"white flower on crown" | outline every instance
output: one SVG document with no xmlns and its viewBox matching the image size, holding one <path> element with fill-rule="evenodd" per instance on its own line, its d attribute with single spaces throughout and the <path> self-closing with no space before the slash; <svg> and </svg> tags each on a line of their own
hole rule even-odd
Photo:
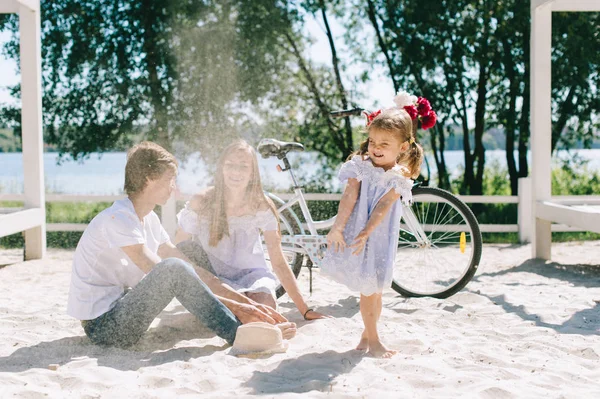
<svg viewBox="0 0 600 399">
<path fill-rule="evenodd" d="M 393 100 L 395 104 L 396 104 L 398 108 L 402 109 L 406 106 L 412 105 L 416 104 L 417 100 L 416 96 L 412 95 L 405 91 L 399 91 Z"/>
</svg>

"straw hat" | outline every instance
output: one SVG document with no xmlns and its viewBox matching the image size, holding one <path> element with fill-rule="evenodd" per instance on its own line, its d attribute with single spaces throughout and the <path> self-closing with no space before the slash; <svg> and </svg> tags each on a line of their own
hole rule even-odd
<svg viewBox="0 0 600 399">
<path fill-rule="evenodd" d="M 280 329 L 274 325 L 263 322 L 252 322 L 238 327 L 235 340 L 229 354 L 236 356 L 258 356 L 284 352 L 288 349 L 289 343 L 282 338 L 282 333 Z"/>
</svg>

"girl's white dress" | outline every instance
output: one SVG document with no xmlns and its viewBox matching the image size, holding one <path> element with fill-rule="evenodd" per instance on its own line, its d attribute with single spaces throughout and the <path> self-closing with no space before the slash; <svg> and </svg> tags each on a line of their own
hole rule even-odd
<svg viewBox="0 0 600 399">
<path fill-rule="evenodd" d="M 357 155 L 343 164 L 339 173 L 339 178 L 342 183 L 346 182 L 349 178 L 354 178 L 361 182 L 359 196 L 344 230 L 344 239 L 348 245 L 352 244 L 355 238 L 363 229 L 366 225 L 379 200 L 393 188 L 402 198 L 394 203 L 385 217 L 369 237 L 363 251 L 357 255 L 353 255 L 354 248 L 347 248 L 343 251 L 335 252 L 332 247 L 328 249 L 320 265 L 322 273 L 366 296 L 380 292 L 391 285 L 399 235 L 400 220 L 402 215 L 402 202 L 407 204 L 412 201 L 412 189 L 413 181 L 402 174 L 400 165 L 386 171 L 382 168 L 374 166 L 368 157 Z"/>
<path fill-rule="evenodd" d="M 278 229 L 277 219 L 271 210 L 259 211 L 254 215 L 248 215 L 228 218 L 229 230 L 229 236 L 225 235 L 215 247 L 209 245 L 209 220 L 203 215 L 199 218 L 197 213 L 189 208 L 189 202 L 185 206 L 177 215 L 179 227 L 185 232 L 192 235 L 194 241 L 199 242 L 206 253 L 209 259 L 216 276 L 238 292 L 264 292 L 274 294 L 279 283 L 266 262 L 261 238 L 260 231 L 273 231 Z"/>
</svg>

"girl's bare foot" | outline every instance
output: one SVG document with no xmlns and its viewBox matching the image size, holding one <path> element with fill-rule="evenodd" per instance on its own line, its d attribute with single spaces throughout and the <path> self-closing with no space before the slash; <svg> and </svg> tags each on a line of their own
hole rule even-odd
<svg viewBox="0 0 600 399">
<path fill-rule="evenodd" d="M 378 339 L 374 341 L 369 341 L 369 348 L 368 353 L 375 357 L 382 358 L 390 358 L 398 352 L 395 350 L 391 350 L 385 347 Z"/>
<path fill-rule="evenodd" d="M 292 322 L 283 322 L 285 323 L 280 323 L 275 325 L 281 330 L 283 339 L 289 339 L 293 338 L 296 334 L 296 324 Z"/>
<path fill-rule="evenodd" d="M 366 351 L 369 347 L 368 337 L 366 329 L 365 331 L 364 329 L 359 343 L 356 348 L 356 350 L 362 351 Z"/>
</svg>

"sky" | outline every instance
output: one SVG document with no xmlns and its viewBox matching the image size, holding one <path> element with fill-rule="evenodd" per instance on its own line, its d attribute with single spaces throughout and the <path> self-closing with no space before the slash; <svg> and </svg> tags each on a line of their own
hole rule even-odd
<svg viewBox="0 0 600 399">
<path fill-rule="evenodd" d="M 360 104 L 363 108 L 374 109 L 379 106 L 389 106 L 393 105 L 392 100 L 394 94 L 392 82 L 385 74 L 381 67 L 372 68 L 371 82 L 361 87 L 352 87 L 349 82 L 344 82 L 345 88 L 350 91 L 362 91 L 365 95 L 366 99 L 364 104 Z M 314 44 L 308 49 L 310 59 L 314 62 L 331 65 L 331 54 L 323 26 L 322 22 L 309 17 L 305 28 L 316 40 Z M 16 100 L 10 96 L 6 87 L 18 83 L 20 77 L 17 72 L 16 63 L 12 60 L 8 59 L 4 54 L 0 53 L 0 104 L 15 104 Z M 336 44 L 340 46 L 342 42 L 341 37 L 343 33 L 343 27 L 333 19 L 329 21 L 335 37 L 338 37 Z M 359 75 L 365 66 L 361 65 L 349 66 L 347 73 Z M 10 35 L 6 32 L 0 32 L 0 49 L 8 39 Z M 342 57 L 345 50 L 342 46 L 338 50 Z"/>
<path fill-rule="evenodd" d="M 365 104 L 359 104 L 364 108 L 372 110 L 381 106 L 388 107 L 394 105 L 392 100 L 395 95 L 392 82 L 381 66 L 370 68 L 371 72 L 370 81 L 361 87 L 352 87 L 348 82 L 344 82 L 345 90 L 362 92 L 365 96 Z M 321 19 L 309 18 L 305 29 L 317 40 L 309 50 L 309 56 L 313 61 L 331 65 L 331 53 L 323 24 Z M 343 42 L 342 37 L 344 30 L 342 26 L 333 18 L 327 18 L 334 36 L 338 55 L 341 59 L 347 51 L 342 44 Z M 364 65 L 350 65 L 345 73 L 352 74 L 357 76 L 361 74 L 366 66 Z"/>
</svg>

